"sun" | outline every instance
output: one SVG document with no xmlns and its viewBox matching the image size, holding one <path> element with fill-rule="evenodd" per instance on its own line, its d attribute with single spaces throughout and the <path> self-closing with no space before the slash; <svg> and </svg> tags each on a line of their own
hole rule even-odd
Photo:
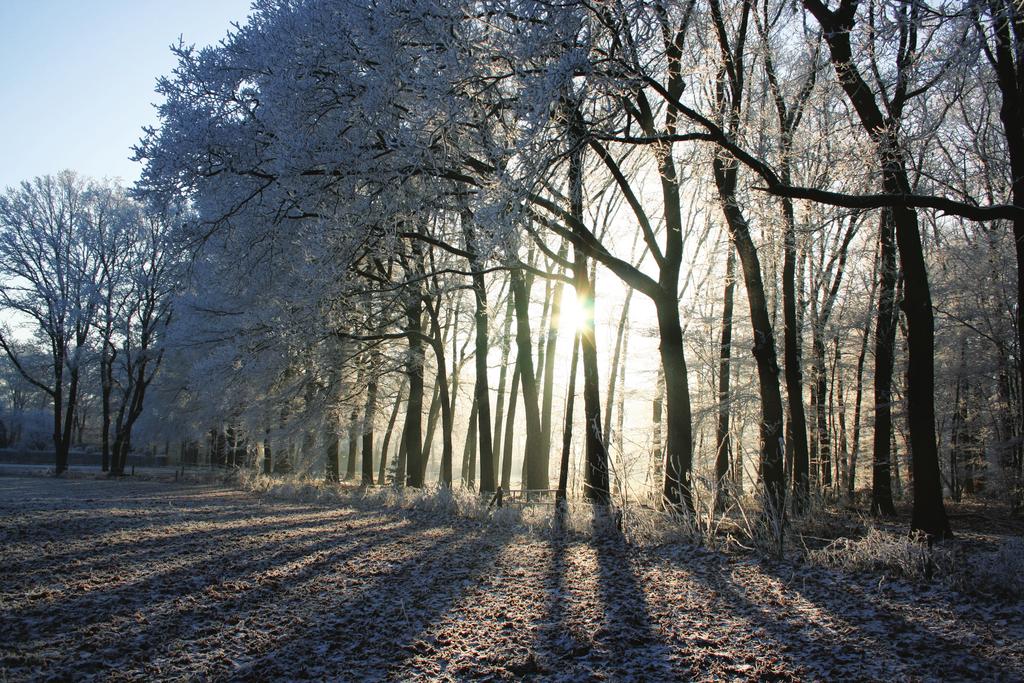
<svg viewBox="0 0 1024 683">
<path fill-rule="evenodd" d="M 567 287 L 563 290 L 560 305 L 560 310 L 558 327 L 561 332 L 574 333 L 583 324 L 584 318 L 584 311 L 574 288 Z"/>
</svg>

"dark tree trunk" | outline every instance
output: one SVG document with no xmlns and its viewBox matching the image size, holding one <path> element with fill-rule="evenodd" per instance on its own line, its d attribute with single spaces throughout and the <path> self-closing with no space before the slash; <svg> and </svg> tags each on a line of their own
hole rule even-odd
<svg viewBox="0 0 1024 683">
<path fill-rule="evenodd" d="M 263 446 L 263 475 L 270 475 L 273 471 L 273 456 L 270 437 L 270 430 L 267 428 L 265 435 Z"/>
<path fill-rule="evenodd" d="M 664 460 L 663 433 L 663 421 L 665 386 L 663 368 L 659 367 L 657 373 L 655 396 L 652 402 L 652 428 L 651 481 L 655 482 L 655 486 L 660 486 L 663 479 L 662 469 Z"/>
<path fill-rule="evenodd" d="M 326 442 L 325 467 L 325 477 L 328 482 L 338 482 L 340 478 L 339 458 L 340 456 L 340 441 L 338 435 L 330 424 L 324 432 L 324 438 Z"/>
<path fill-rule="evenodd" d="M 557 501 L 567 501 L 568 472 L 569 466 L 573 425 L 576 380 L 579 354 L 579 347 L 580 343 L 579 332 L 573 338 L 573 348 L 571 359 L 564 420 L 562 447 L 560 463 L 558 487 L 556 497 Z"/>
<path fill-rule="evenodd" d="M 361 431 L 359 427 L 360 424 L 358 407 L 353 406 L 349 415 L 347 445 L 347 455 L 345 480 L 350 481 L 354 479 L 356 475 L 356 463 L 358 451 L 360 435 Z"/>
<path fill-rule="evenodd" d="M 476 252 L 468 215 L 463 214 L 466 246 L 471 256 L 470 260 L 475 304 L 475 365 L 476 375 L 474 391 L 474 406 L 479 440 L 480 484 L 481 492 L 487 493 L 495 490 L 494 462 L 495 455 L 492 440 L 490 400 L 488 378 L 489 323 L 484 276 Z M 472 486 L 473 473 L 469 472 L 468 480 Z"/>
<path fill-rule="evenodd" d="M 526 419 L 526 434 L 525 455 L 527 466 L 527 479 L 525 487 L 532 490 L 548 488 L 548 454 L 541 452 L 542 440 L 538 395 L 532 356 L 532 345 L 529 315 L 529 289 L 521 271 L 516 268 L 510 272 L 511 288 L 515 304 L 516 318 L 517 366 L 520 370 L 520 380 L 523 391 L 524 410 Z"/>
<path fill-rule="evenodd" d="M 392 438 L 393 432 L 406 383 L 408 379 L 404 380 L 395 397 L 395 401 L 390 415 L 382 446 L 381 451 L 377 483 L 382 486 L 386 484 L 387 455 Z"/>
<path fill-rule="evenodd" d="M 895 247 L 890 209 L 882 209 L 880 221 L 879 278 L 878 311 L 875 341 L 875 383 L 874 388 L 875 410 L 872 481 L 872 514 L 890 517 L 896 515 L 892 496 L 890 443 L 892 435 L 892 382 L 896 328 L 895 287 L 897 277 Z"/>
<path fill-rule="evenodd" d="M 815 326 L 812 338 L 812 350 L 814 355 L 815 407 L 816 428 L 817 432 L 816 439 L 819 471 L 818 475 L 822 488 L 827 489 L 832 486 L 831 436 L 829 430 L 827 419 L 827 399 L 828 393 L 825 354 L 824 332 L 819 324 Z"/>
<path fill-rule="evenodd" d="M 666 449 L 663 494 L 666 503 L 671 507 L 692 510 L 692 494 L 691 481 L 693 438 L 688 383 L 683 347 L 682 333 L 676 297 L 672 295 L 656 302 L 660 337 L 660 351 L 665 379 L 666 398 L 665 405 L 667 414 L 666 427 Z"/>
<path fill-rule="evenodd" d="M 497 403 L 492 440 L 492 454 L 493 480 L 497 481 L 499 463 L 504 464 L 501 460 L 504 411 L 508 365 L 508 360 L 511 343 L 511 324 L 514 314 L 514 304 L 511 291 L 507 295 L 505 319 L 501 339 L 501 357 L 497 397 Z M 481 486 L 483 490 L 484 476 L 482 472 L 481 477 Z M 502 487 L 507 490 L 507 486 Z"/>
<path fill-rule="evenodd" d="M 850 462 L 850 473 L 848 481 L 848 494 L 852 501 L 855 492 L 858 458 L 860 447 L 862 402 L 863 396 L 863 373 L 870 334 L 870 328 L 873 318 L 875 303 L 875 292 L 877 288 L 878 258 L 876 257 L 873 269 L 868 313 L 865 317 L 865 323 L 862 333 L 861 347 L 857 362 L 853 434 L 852 446 Z"/>
<path fill-rule="evenodd" d="M 475 485 L 476 447 L 478 426 L 477 421 L 478 406 L 475 396 L 472 403 L 468 422 L 467 433 L 463 451 L 463 457 L 461 471 L 461 480 L 463 485 L 467 488 L 473 488 Z"/>
<path fill-rule="evenodd" d="M 773 517 L 783 516 L 785 509 L 785 472 L 784 468 L 785 448 L 784 417 L 774 336 L 762 280 L 760 264 L 756 248 L 750 236 L 748 224 L 738 204 L 735 193 L 737 169 L 734 161 L 727 165 L 721 158 L 714 162 L 716 180 L 723 209 L 741 263 L 750 311 L 754 341 L 753 354 L 757 362 L 762 417 L 760 426 L 761 446 L 761 465 L 766 495 L 767 513 Z"/>
<path fill-rule="evenodd" d="M 403 439 L 404 460 L 400 457 L 399 461 L 400 471 L 396 473 L 396 481 L 400 483 L 404 479 L 407 485 L 418 488 L 423 487 L 422 442 L 423 380 L 422 322 L 422 299 L 418 288 L 414 288 L 406 311 L 409 349 L 408 372 L 409 393 Z"/>
<path fill-rule="evenodd" d="M 599 504 L 607 505 L 610 501 L 607 451 L 602 439 L 600 397 L 594 317 L 594 285 L 590 278 L 587 257 L 581 249 L 575 248 L 573 268 L 574 284 L 583 317 L 580 323 L 580 336 L 584 373 L 584 400 L 586 447 L 585 487 L 584 492 L 585 498 Z M 578 223 L 583 223 L 583 153 L 581 149 L 571 157 L 569 175 L 571 211 Z M 547 488 L 547 478 L 545 470 L 544 486 L 535 488 Z"/>
<path fill-rule="evenodd" d="M 453 455 L 452 432 L 452 407 L 446 356 L 444 346 L 444 331 L 441 326 L 437 308 L 438 298 L 427 303 L 427 312 L 431 322 L 432 333 L 428 341 L 434 353 L 437 367 L 433 396 L 429 413 L 427 433 L 423 447 L 421 478 L 424 482 L 438 416 L 440 414 L 442 425 L 442 454 L 440 466 L 440 482 L 442 486 L 450 487 L 452 482 L 452 461 Z"/>
<path fill-rule="evenodd" d="M 728 498 L 726 487 L 732 453 L 730 435 L 730 368 L 735 280 L 735 250 L 729 242 L 726 270 L 726 279 L 723 300 L 723 311 L 719 355 L 718 400 L 718 421 L 716 439 L 716 449 L 715 472 L 716 479 L 715 500 L 715 510 L 724 511 Z"/>
<path fill-rule="evenodd" d="M 362 475 L 361 484 L 365 486 L 372 485 L 374 476 L 373 457 L 374 423 L 376 408 L 378 385 L 377 381 L 374 377 L 375 368 L 370 368 L 371 378 L 367 386 L 367 392 L 366 403 L 364 408 L 362 438 Z"/>
<path fill-rule="evenodd" d="M 100 369 L 101 377 L 101 471 L 108 472 L 110 468 L 110 441 L 111 411 L 111 397 L 113 385 L 112 370 L 112 359 L 104 349 L 101 359 Z"/>
</svg>

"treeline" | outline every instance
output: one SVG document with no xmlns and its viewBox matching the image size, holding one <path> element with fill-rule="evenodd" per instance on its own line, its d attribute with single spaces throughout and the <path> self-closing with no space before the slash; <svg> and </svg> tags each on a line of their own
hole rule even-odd
<svg viewBox="0 0 1024 683">
<path fill-rule="evenodd" d="M 911 489 L 914 528 L 936 537 L 951 533 L 942 497 L 991 482 L 1020 502 L 1024 291 L 1017 273 L 1024 248 L 1024 81 L 1020 64 L 1024 26 L 1010 0 L 951 5 L 899 0 L 785 3 L 763 0 L 547 4 L 515 1 L 310 2 L 258 2 L 250 19 L 215 48 L 178 47 L 179 67 L 160 83 L 160 123 L 135 149 L 146 170 L 135 191 L 153 205 L 190 206 L 177 237 L 198 254 L 168 335 L 167 414 L 201 432 L 218 423 L 260 445 L 266 470 L 316 461 L 330 479 L 345 477 L 423 486 L 434 454 L 440 483 L 507 489 L 513 481 L 513 448 L 523 449 L 521 481 L 526 489 L 568 488 L 573 424 L 584 425 L 580 490 L 600 503 L 628 487 L 637 470 L 658 503 L 686 511 L 708 491 L 720 510 L 752 482 L 769 517 L 804 511 L 817 492 L 855 492 L 859 470 L 870 465 L 872 511 L 894 514 L 893 485 Z M 584 314 L 576 333 L 559 326 L 565 288 L 574 290 Z M 650 360 L 655 367 L 625 403 L 631 370 Z M 642 394 L 645 436 L 626 444 L 627 418 L 635 429 Z M 599 346 L 595 309 L 612 322 Z M 554 418 L 565 395 L 562 428 Z M 573 404 L 578 379 L 583 405 Z"/>
<path fill-rule="evenodd" d="M 135 425 L 143 411 L 146 394 L 163 360 L 162 337 L 170 318 L 172 298 L 183 277 L 184 253 L 174 245 L 167 216 L 150 212 L 114 184 L 88 181 L 69 171 L 24 182 L 0 194 L 0 304 L 6 319 L 0 330 L 0 347 L 5 351 L 6 437 L 11 444 L 19 443 L 27 408 L 50 409 L 56 474 L 66 471 L 72 443 L 82 443 L 87 413 L 93 413 L 101 446 L 102 470 L 123 475 Z"/>
</svg>

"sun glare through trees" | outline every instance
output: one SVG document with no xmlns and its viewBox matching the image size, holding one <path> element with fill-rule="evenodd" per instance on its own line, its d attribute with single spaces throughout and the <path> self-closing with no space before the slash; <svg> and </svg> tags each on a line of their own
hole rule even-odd
<svg viewBox="0 0 1024 683">
<path fill-rule="evenodd" d="M 1024 11 L 1015 0 L 636 0 L 552 3 L 518 0 L 259 0 L 212 45 L 173 44 L 174 69 L 155 74 L 154 125 L 138 120 L 134 183 L 95 178 L 60 166 L 0 189 L 0 645 L 0 680 L 894 680 L 1024 680 L 1024 104 Z M 75 59 L 54 19 L 39 52 Z M 29 31 L 30 8 L 0 21 Z M 119 76 L 96 74 L 100 92 Z M 118 51 L 98 36 L 89 49 Z"/>
</svg>

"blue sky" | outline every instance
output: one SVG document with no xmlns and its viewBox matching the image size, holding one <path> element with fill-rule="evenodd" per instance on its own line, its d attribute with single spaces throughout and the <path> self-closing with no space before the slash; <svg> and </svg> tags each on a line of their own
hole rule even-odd
<svg viewBox="0 0 1024 683">
<path fill-rule="evenodd" d="M 232 21 L 242 22 L 248 13 L 249 0 L 0 0 L 0 189 L 30 178 L 70 168 L 92 177 L 119 177 L 129 184 L 138 177 L 138 165 L 130 161 L 131 146 L 139 140 L 142 126 L 156 123 L 154 86 L 157 76 L 169 73 L 175 63 L 168 47 L 182 36 L 186 43 L 213 44 L 226 34 Z"/>
</svg>

